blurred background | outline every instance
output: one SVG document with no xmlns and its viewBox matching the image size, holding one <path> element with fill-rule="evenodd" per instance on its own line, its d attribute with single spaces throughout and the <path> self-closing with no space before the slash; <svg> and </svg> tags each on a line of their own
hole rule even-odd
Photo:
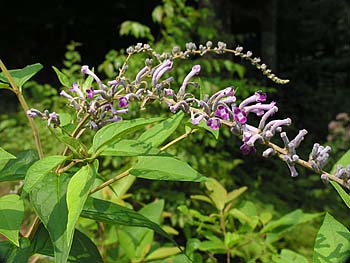
<svg viewBox="0 0 350 263">
<path fill-rule="evenodd" d="M 44 67 L 35 77 L 35 82 L 28 82 L 27 97 L 33 107 L 60 109 L 64 104 L 56 98 L 61 86 L 51 66 L 59 68 L 74 77 L 79 71 L 79 65 L 86 64 L 96 68 L 101 76 L 107 79 L 113 78 L 126 48 L 139 42 L 149 43 L 160 52 L 178 45 L 184 48 L 187 42 L 202 43 L 223 41 L 232 49 L 239 45 L 246 51 L 250 50 L 280 77 L 291 80 L 287 85 L 278 85 L 266 78 L 254 67 L 238 58 L 227 55 L 220 58 L 214 57 L 209 60 L 198 58 L 190 63 L 202 63 L 204 83 L 209 93 L 232 84 L 239 88 L 237 96 L 241 99 L 260 89 L 269 92 L 269 99 L 276 101 L 279 108 L 278 116 L 291 118 L 294 124 L 289 129 L 291 137 L 304 127 L 309 132 L 300 148 L 300 156 L 306 160 L 314 142 L 333 147 L 332 157 L 328 169 L 349 148 L 350 120 L 349 116 L 350 100 L 350 0 L 293 0 L 247 0 L 187 1 L 183 0 L 145 1 L 122 0 L 118 1 L 44 1 L 29 1 L 19 4 L 13 1 L 1 6 L 0 41 L 0 57 L 9 69 L 20 68 L 30 64 L 41 63 Z M 208 135 L 198 134 L 179 144 L 175 152 L 205 174 L 214 177 L 230 189 L 239 186 L 248 186 L 247 198 L 261 203 L 262 207 L 273 206 L 277 213 L 282 214 L 298 207 L 311 212 L 330 211 L 339 218 L 347 219 L 343 205 L 332 188 L 324 184 L 317 176 L 299 167 L 300 177 L 290 178 L 288 168 L 281 162 L 273 159 L 265 160 L 261 157 L 262 148 L 253 156 L 242 156 L 239 151 L 240 142 L 227 131 L 223 131 L 218 141 Z M 7 150 L 14 153 L 32 148 L 30 133 L 14 96 L 5 90 L 0 90 L 0 144 Z M 157 196 L 167 198 L 167 210 L 174 210 L 180 200 L 186 197 L 177 198 L 180 190 L 184 191 L 185 196 L 190 193 L 191 185 L 173 183 L 159 189 L 159 183 L 141 181 L 133 186 L 135 197 L 147 202 L 157 190 Z M 190 68 L 186 62 L 183 69 L 177 72 L 180 80 Z M 46 152 L 54 151 L 54 146 L 47 141 Z M 106 168 L 113 169 L 114 163 L 105 163 Z M 169 198 L 169 192 L 176 194 Z"/>
</svg>

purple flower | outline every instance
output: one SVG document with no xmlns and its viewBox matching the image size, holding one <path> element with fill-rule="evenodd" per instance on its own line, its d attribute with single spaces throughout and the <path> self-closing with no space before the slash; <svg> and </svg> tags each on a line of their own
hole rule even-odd
<svg viewBox="0 0 350 263">
<path fill-rule="evenodd" d="M 267 97 L 267 94 L 261 91 L 258 91 L 255 93 L 256 97 L 256 101 L 258 102 L 262 102 L 266 101 Z"/>
<path fill-rule="evenodd" d="M 192 119 L 191 123 L 194 125 L 198 125 L 200 122 L 204 117 L 204 115 L 199 113 L 197 114 L 192 114 L 192 111 L 191 114 L 192 115 L 191 118 Z"/>
<path fill-rule="evenodd" d="M 216 113 L 215 111 L 215 116 L 224 120 L 228 120 L 229 118 L 229 112 L 226 106 L 222 105 L 219 105 L 217 108 Z"/>
<path fill-rule="evenodd" d="M 70 92 L 74 92 L 78 94 L 81 99 L 84 99 L 84 95 L 81 90 L 78 84 L 79 83 L 74 82 L 76 83 L 73 83 L 72 87 L 70 88 L 69 89 Z"/>
<path fill-rule="evenodd" d="M 245 141 L 240 147 L 240 149 L 243 155 L 247 155 L 251 153 L 256 153 L 256 150 L 254 146 L 249 146 Z"/>
<path fill-rule="evenodd" d="M 59 118 L 59 115 L 54 112 L 53 112 L 49 114 L 48 121 L 48 127 L 52 122 L 54 125 L 55 126 L 60 124 Z"/>
<path fill-rule="evenodd" d="M 86 89 L 87 97 L 89 99 L 90 99 L 95 95 L 93 87 L 89 87 L 91 88 Z"/>
<path fill-rule="evenodd" d="M 208 119 L 206 123 L 212 130 L 216 130 L 216 129 L 220 128 L 221 122 L 220 124 L 220 119 L 216 118 L 211 118 L 209 119 Z"/>
<path fill-rule="evenodd" d="M 128 107 L 129 102 L 127 98 L 128 97 L 123 96 L 119 98 L 118 103 L 118 107 L 121 108 Z"/>
<path fill-rule="evenodd" d="M 246 112 L 243 110 L 237 107 L 235 107 L 234 110 L 234 119 L 238 122 L 242 124 L 245 124 L 247 121 Z"/>
<path fill-rule="evenodd" d="M 27 110 L 27 112 L 26 112 L 28 116 L 33 118 L 36 117 L 43 117 L 43 115 L 39 110 L 33 109 L 29 109 L 31 110 Z"/>
</svg>

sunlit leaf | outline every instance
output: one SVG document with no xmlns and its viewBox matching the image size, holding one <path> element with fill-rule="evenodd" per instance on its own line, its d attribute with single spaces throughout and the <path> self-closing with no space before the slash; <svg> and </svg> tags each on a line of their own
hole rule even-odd
<svg viewBox="0 0 350 263">
<path fill-rule="evenodd" d="M 16 85 L 20 88 L 30 79 L 38 72 L 44 67 L 39 63 L 37 63 L 35 64 L 29 65 L 21 69 L 17 69 L 9 70 L 9 72 L 13 79 Z M 0 81 L 7 83 L 9 83 L 4 73 L 2 71 L 0 74 Z"/>
</svg>

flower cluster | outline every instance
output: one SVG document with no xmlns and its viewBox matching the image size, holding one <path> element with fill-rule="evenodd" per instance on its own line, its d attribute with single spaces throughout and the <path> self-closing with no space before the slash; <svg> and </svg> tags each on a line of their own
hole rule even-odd
<svg viewBox="0 0 350 263">
<path fill-rule="evenodd" d="M 48 120 L 47 121 L 49 127 L 51 124 L 55 127 L 59 126 L 60 124 L 59 114 L 58 114 L 55 112 L 50 113 L 47 109 L 43 112 L 40 111 L 32 108 L 27 111 L 27 115 L 32 118 L 38 117 L 44 120 Z"/>
<path fill-rule="evenodd" d="M 193 126 L 203 122 L 213 130 L 217 130 L 223 125 L 229 126 L 232 133 L 241 137 L 242 143 L 240 150 L 244 155 L 256 152 L 256 142 L 267 145 L 267 149 L 262 153 L 263 157 L 276 155 L 288 165 L 292 178 L 297 176 L 296 164 L 300 164 L 321 174 L 321 178 L 330 178 L 323 171 L 329 156 L 330 146 L 325 147 L 315 144 L 307 162 L 300 159 L 296 151 L 307 133 L 305 129 L 301 130 L 291 141 L 282 127 L 291 125 L 291 118 L 277 119 L 271 119 L 278 110 L 275 101 L 267 102 L 267 94 L 260 90 L 238 103 L 235 95 L 235 88 L 231 86 L 222 89 L 211 95 L 206 95 L 200 99 L 188 90 L 190 86 L 195 88 L 200 85 L 194 80 L 201 70 L 201 65 L 194 65 L 190 71 L 184 78 L 180 86 L 174 89 L 172 83 L 174 79 L 171 75 L 175 59 L 183 59 L 196 54 L 203 55 L 208 52 L 213 52 L 217 54 L 230 53 L 248 60 L 274 82 L 282 84 L 289 82 L 276 77 L 264 64 L 260 64 L 260 59 L 252 56 L 250 51 L 243 53 L 243 48 L 238 46 L 235 50 L 227 49 L 225 42 L 219 42 L 215 48 L 209 40 L 205 45 L 200 45 L 198 49 L 195 43 L 187 43 L 185 52 L 178 47 L 174 47 L 171 54 L 167 53 L 159 54 L 154 51 L 147 45 L 138 44 L 128 49 L 128 58 L 135 53 L 144 52 L 149 52 L 152 57 L 145 60 L 145 66 L 137 72 L 134 80 L 127 79 L 124 74 L 127 69 L 127 59 L 120 69 L 120 74 L 115 79 L 104 84 L 96 74 L 86 66 L 82 66 L 81 72 L 97 83 L 96 87 L 86 87 L 75 82 L 66 93 L 63 89 L 60 94 L 68 99 L 69 103 L 77 112 L 78 119 L 84 119 L 85 125 L 96 130 L 111 122 L 122 121 L 122 115 L 128 112 L 129 102 L 133 99 L 140 101 L 141 107 L 148 102 L 156 100 L 163 102 L 167 105 L 170 111 L 174 113 L 181 110 L 189 115 Z M 47 120 L 49 125 L 59 126 L 58 114 L 31 109 L 27 114 L 32 117 L 40 117 Z M 332 179 L 337 178 L 350 185 L 350 165 L 345 168 L 339 167 Z M 282 148 L 272 143 L 272 139 L 277 133 L 285 146 Z M 257 126 L 250 124 L 250 115 L 256 116 L 259 121 Z M 160 63 L 153 65 L 154 57 Z M 84 118 L 80 118 L 83 113 Z"/>
</svg>

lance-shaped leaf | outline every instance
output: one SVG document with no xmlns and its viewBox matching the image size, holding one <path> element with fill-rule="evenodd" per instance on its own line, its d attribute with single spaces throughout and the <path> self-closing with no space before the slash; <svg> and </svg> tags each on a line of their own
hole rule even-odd
<svg viewBox="0 0 350 263">
<path fill-rule="evenodd" d="M 14 80 L 16 85 L 20 88 L 31 78 L 39 71 L 44 67 L 39 63 L 34 64 L 30 65 L 29 65 L 21 69 L 8 70 L 10 74 Z M 4 73 L 0 73 L 0 81 L 7 83 L 9 83 Z"/>
<path fill-rule="evenodd" d="M 63 73 L 57 68 L 53 66 L 52 67 L 56 74 L 61 84 L 65 87 L 71 87 L 72 85 L 72 83 L 67 76 Z"/>
<path fill-rule="evenodd" d="M 181 111 L 176 114 L 162 122 L 155 125 L 151 128 L 145 131 L 138 139 L 140 141 L 151 144 L 154 148 L 162 144 L 177 128 L 181 122 L 185 114 Z"/>
<path fill-rule="evenodd" d="M 46 175 L 60 164 L 65 160 L 67 159 L 67 156 L 55 155 L 51 156 L 47 156 L 42 159 L 37 161 L 31 166 L 29 168 L 26 175 L 23 190 L 28 193 L 33 189 L 35 185 L 41 181 L 45 175 Z"/>
<path fill-rule="evenodd" d="M 152 118 L 146 119 L 142 118 L 130 120 L 125 120 L 109 124 L 97 131 L 93 139 L 93 144 L 89 152 L 90 153 L 95 152 L 99 149 L 103 147 L 113 143 L 125 135 L 132 132 L 137 130 L 149 124 L 162 120 L 162 118 Z"/>
<path fill-rule="evenodd" d="M 94 164 L 89 164 L 81 168 L 78 172 L 74 174 L 70 181 L 68 185 L 66 197 L 68 212 L 67 231 L 67 243 L 68 247 L 71 247 L 73 235 L 76 223 L 84 206 L 85 202 L 92 187 L 95 179 L 98 165 L 97 159 Z"/>
<path fill-rule="evenodd" d="M 174 242 L 172 238 L 157 224 L 147 218 L 143 215 L 135 211 L 130 209 L 111 202 L 89 197 L 86 202 L 83 210 L 81 214 L 82 217 L 89 218 L 95 220 L 100 221 L 111 224 L 130 226 L 139 227 L 145 227 L 150 229 L 162 236 L 173 242 Z"/>
<path fill-rule="evenodd" d="M 7 151 L 0 147 L 0 160 L 5 160 L 14 159 L 17 158 L 13 155 L 7 152 Z"/>
<path fill-rule="evenodd" d="M 67 240 L 67 232 L 68 212 L 66 200 L 66 194 L 69 178 L 68 174 L 62 174 L 59 176 L 50 172 L 44 176 L 41 181 L 36 184 L 30 194 L 30 199 L 33 206 L 43 224 L 48 231 L 54 247 L 55 262 L 57 263 L 66 262 L 69 254 L 69 248 Z"/>
<path fill-rule="evenodd" d="M 317 263 L 326 262 L 332 262 L 336 263 L 339 262 L 346 262 L 350 255 L 350 232 L 344 225 L 339 222 L 333 217 L 330 214 L 326 213 L 323 223 L 317 234 L 315 242 L 314 249 L 313 262 Z"/>
<path fill-rule="evenodd" d="M 164 154 L 165 155 L 167 154 L 161 152 L 159 149 L 152 147 L 150 144 L 137 140 L 122 139 L 115 142 L 116 143 L 110 145 L 101 152 L 101 156 L 148 156 L 148 155 L 152 156 Z"/>
<path fill-rule="evenodd" d="M 38 155 L 36 151 L 30 150 L 25 150 L 27 151 L 20 152 L 16 157 L 16 159 L 12 159 L 7 162 L 0 172 L 0 182 L 5 181 L 9 181 L 20 180 L 24 178 L 29 168 L 34 162 L 38 160 Z"/>
<path fill-rule="evenodd" d="M 11 194 L 0 197 L 0 233 L 7 237 L 7 238 L 17 246 L 19 246 L 18 236 L 21 223 L 23 218 L 24 212 L 24 204 L 22 199 L 21 201 L 19 196 L 15 194 Z"/>
<path fill-rule="evenodd" d="M 195 170 L 188 164 L 185 162 L 175 158 L 166 156 L 143 156 L 138 158 L 138 162 L 129 173 L 137 177 L 154 180 L 159 180 L 182 181 L 192 181 L 196 182 L 205 181 L 207 177 L 205 177 Z"/>
<path fill-rule="evenodd" d="M 82 263 L 91 262 L 98 263 L 102 263 L 103 261 L 99 252 L 95 244 L 91 240 L 91 239 L 84 234 L 78 230 L 75 230 L 74 236 L 70 252 L 68 258 L 69 262 Z M 40 224 L 37 229 L 33 238 L 32 243 L 32 252 L 35 253 L 51 256 L 54 256 L 54 249 L 48 232 L 42 224 Z"/>
</svg>

